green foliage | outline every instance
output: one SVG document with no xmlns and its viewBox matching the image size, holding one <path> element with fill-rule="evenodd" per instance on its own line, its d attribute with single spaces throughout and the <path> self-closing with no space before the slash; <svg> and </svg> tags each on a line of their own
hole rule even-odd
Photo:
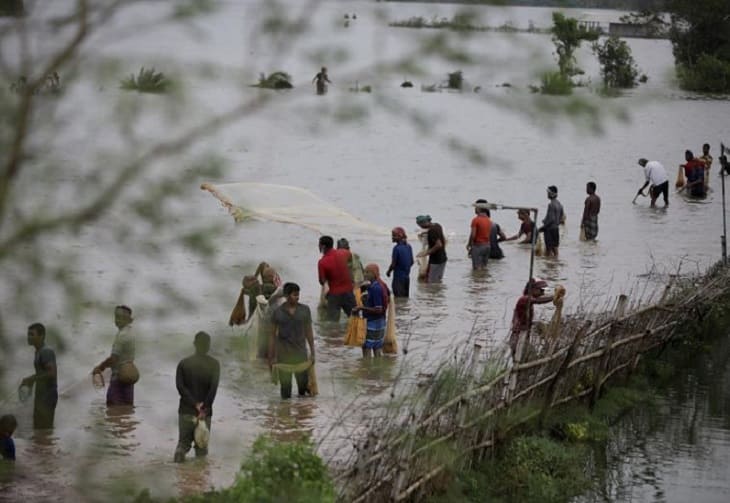
<svg viewBox="0 0 730 503">
<path fill-rule="evenodd" d="M 450 89 L 456 89 L 461 90 L 463 85 L 463 75 L 461 70 L 459 70 L 454 72 L 448 73 L 447 87 Z"/>
<path fill-rule="evenodd" d="M 136 77 L 132 74 L 120 82 L 120 88 L 124 90 L 152 93 L 165 93 L 171 89 L 171 81 L 161 72 L 155 71 L 154 67 L 146 69 L 143 66 Z"/>
<path fill-rule="evenodd" d="M 0 16 L 4 16 L 17 17 L 23 16 L 25 13 L 24 3 L 23 0 L 0 0 Z"/>
<path fill-rule="evenodd" d="M 631 88 L 637 86 L 638 70 L 630 48 L 626 42 L 616 37 L 608 37 L 601 43 L 595 42 L 592 46 L 593 52 L 596 54 L 601 65 L 601 73 L 605 86 L 611 88 Z"/>
<path fill-rule="evenodd" d="M 671 0 L 666 9 L 671 15 L 672 24 L 669 34 L 681 87 L 688 90 L 703 92 L 730 92 L 730 36 L 730 3 L 725 0 Z"/>
<path fill-rule="evenodd" d="M 505 447 L 500 464 L 491 466 L 487 471 L 490 481 L 491 493 L 498 497 L 511 501 L 530 502 L 564 502 L 584 491 L 590 483 L 584 472 L 583 467 L 587 450 L 583 445 L 566 444 L 538 436 L 526 436 L 513 439 Z"/>
<path fill-rule="evenodd" d="M 580 26 L 576 19 L 567 17 L 559 12 L 553 12 L 552 40 L 556 47 L 556 51 L 560 73 L 568 77 L 582 73 L 576 65 L 574 54 L 575 50 L 580 46 L 583 41 L 593 41 L 597 40 L 599 36 L 599 32 L 586 29 Z"/>
<path fill-rule="evenodd" d="M 261 72 L 258 85 L 253 86 L 268 89 L 289 89 L 293 88 L 291 81 L 291 77 L 288 73 L 281 71 L 276 71 L 267 76 Z"/>
<path fill-rule="evenodd" d="M 335 493 L 333 485 L 323 461 L 314 451 L 309 441 L 279 442 L 265 436 L 260 436 L 254 443 L 250 457 L 242 463 L 240 474 L 231 488 L 182 499 L 187 503 L 201 503 L 205 502 L 224 503 L 263 503 L 272 502 L 320 503 L 335 502 Z"/>
<path fill-rule="evenodd" d="M 561 72 L 546 72 L 541 75 L 540 93 L 551 95 L 570 95 L 572 92 L 573 84 L 569 76 Z"/>
<path fill-rule="evenodd" d="M 492 31 L 506 33 L 515 33 L 519 32 L 536 33 L 546 32 L 547 31 L 536 28 L 532 22 L 524 29 L 518 28 L 508 22 L 496 27 L 474 24 L 472 15 L 466 14 L 456 14 L 451 18 L 433 16 L 430 20 L 421 16 L 414 16 L 405 20 L 394 21 L 389 23 L 390 27 L 413 28 L 450 29 L 456 31 Z"/>
<path fill-rule="evenodd" d="M 723 60 L 715 56 L 705 54 L 700 55 L 695 64 L 691 66 L 681 63 L 677 63 L 677 74 L 681 87 L 686 90 L 698 92 L 719 93 L 725 93 L 730 92 L 730 60 Z"/>
<path fill-rule="evenodd" d="M 174 8 L 173 17 L 180 19 L 193 17 L 197 15 L 210 13 L 216 9 L 216 0 L 188 0 L 182 1 L 178 0 L 178 1 Z"/>
</svg>

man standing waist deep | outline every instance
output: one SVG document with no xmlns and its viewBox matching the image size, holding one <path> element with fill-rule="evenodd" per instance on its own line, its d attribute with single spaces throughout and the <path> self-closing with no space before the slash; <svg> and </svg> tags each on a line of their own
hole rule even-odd
<svg viewBox="0 0 730 503">
<path fill-rule="evenodd" d="M 56 359 L 54 351 L 45 344 L 46 330 L 44 325 L 40 323 L 34 323 L 28 327 L 27 336 L 28 344 L 35 347 L 34 366 L 36 373 L 22 380 L 21 386 L 34 387 L 34 402 L 33 425 L 34 429 L 48 429 L 53 428 L 56 404 L 58 400 Z"/>
<path fill-rule="evenodd" d="M 202 331 L 196 334 L 194 340 L 195 354 L 180 361 L 177 367 L 176 376 L 176 386 L 180 396 L 178 412 L 179 418 L 179 439 L 174 456 L 174 462 L 183 462 L 194 440 L 195 418 L 204 419 L 209 431 L 211 427 L 212 406 L 216 395 L 219 382 L 220 370 L 219 362 L 208 354 L 211 343 L 210 335 Z M 195 446 L 196 457 L 206 456 L 208 451 L 206 447 Z"/>
<path fill-rule="evenodd" d="M 112 348 L 110 356 L 92 370 L 93 374 L 100 373 L 106 368 L 111 368 L 112 373 L 107 392 L 107 406 L 128 405 L 134 405 L 134 383 L 122 383 L 119 377 L 120 367 L 126 363 L 133 363 L 135 356 L 135 341 L 131 325 L 133 320 L 131 308 L 125 305 L 115 306 L 114 321 L 118 329 Z"/>
<path fill-rule="evenodd" d="M 319 281 L 321 285 L 327 284 L 329 289 L 326 296 L 327 310 L 327 320 L 332 321 L 338 321 L 340 316 L 340 310 L 348 316 L 356 305 L 351 274 L 346 261 L 337 251 L 333 249 L 334 241 L 331 236 L 322 236 L 319 240 L 319 249 L 322 256 L 318 263 L 318 269 Z"/>
</svg>

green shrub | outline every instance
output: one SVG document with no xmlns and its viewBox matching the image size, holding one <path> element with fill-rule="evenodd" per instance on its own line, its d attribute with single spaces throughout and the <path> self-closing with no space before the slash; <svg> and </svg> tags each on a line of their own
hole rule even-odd
<svg viewBox="0 0 730 503">
<path fill-rule="evenodd" d="M 189 503 L 215 502 L 220 503 L 255 503 L 278 502 L 317 503 L 335 502 L 335 491 L 324 462 L 314 451 L 312 445 L 308 441 L 278 442 L 266 436 L 260 436 L 254 443 L 251 455 L 243 463 L 239 474 L 233 486 L 227 489 L 185 499 Z"/>
<path fill-rule="evenodd" d="M 677 64 L 677 73 L 681 87 L 686 90 L 698 92 L 723 93 L 730 93 L 730 61 L 725 61 L 711 55 L 705 54 L 701 54 L 693 66 L 691 66 L 681 63 Z"/>
<path fill-rule="evenodd" d="M 288 73 L 281 71 L 276 71 L 267 76 L 263 73 L 260 74 L 259 83 L 253 87 L 258 87 L 268 89 L 289 89 L 293 88 L 291 81 L 291 77 Z"/>
<path fill-rule="evenodd" d="M 592 46 L 592 50 L 597 57 L 601 66 L 601 73 L 605 86 L 609 88 L 634 88 L 637 84 L 638 70 L 629 45 L 617 37 L 613 36 L 607 38 L 601 43 L 595 42 Z"/>
<path fill-rule="evenodd" d="M 546 72 L 542 74 L 541 81 L 540 92 L 544 94 L 553 95 L 570 95 L 572 92 L 573 84 L 569 76 L 558 71 Z"/>
<path fill-rule="evenodd" d="M 24 4 L 23 0 L 0 0 L 0 16 L 20 17 L 25 15 L 25 11 Z"/>
<path fill-rule="evenodd" d="M 583 470 L 586 452 L 586 447 L 579 445 L 569 445 L 538 436 L 516 437 L 506 446 L 503 459 L 496 472 L 492 472 L 493 493 L 502 497 L 507 496 L 513 501 L 536 502 L 563 502 L 581 493 L 590 483 Z"/>
<path fill-rule="evenodd" d="M 171 88 L 171 82 L 162 72 L 156 72 L 154 68 L 146 69 L 143 66 L 136 77 L 133 74 L 120 82 L 120 88 L 126 90 L 150 93 L 165 93 Z"/>
<path fill-rule="evenodd" d="M 462 71 L 459 70 L 448 74 L 447 88 L 452 89 L 456 89 L 461 90 L 463 85 L 463 78 Z"/>
</svg>

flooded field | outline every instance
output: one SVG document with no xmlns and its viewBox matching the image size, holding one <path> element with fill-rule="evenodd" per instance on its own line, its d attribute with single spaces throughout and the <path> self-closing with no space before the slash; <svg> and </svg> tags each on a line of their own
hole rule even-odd
<svg viewBox="0 0 730 503">
<path fill-rule="evenodd" d="M 503 245 L 505 260 L 490 262 L 487 273 L 473 274 L 465 250 L 474 200 L 535 207 L 544 215 L 547 185 L 556 185 L 568 218 L 558 260 L 537 259 L 534 274 L 567 288 L 565 312 L 600 310 L 620 293 L 647 297 L 672 274 L 701 271 L 720 256 L 721 213 L 720 180 L 714 165 L 708 199 L 695 203 L 671 192 L 669 208 L 650 209 L 646 198 L 631 202 L 643 179 L 638 157 L 660 160 L 672 180 L 685 151 L 709 142 L 717 159 L 720 141 L 730 141 L 730 102 L 687 95 L 675 86 L 670 42 L 662 40 L 628 40 L 638 65 L 649 83 L 616 98 L 600 98 L 587 87 L 575 93 L 597 107 L 593 117 L 565 114 L 564 98 L 539 99 L 526 88 L 541 70 L 554 65 L 549 35 L 479 32 L 460 42 L 481 56 L 478 64 L 457 63 L 417 53 L 438 32 L 387 27 L 388 20 L 452 15 L 459 6 L 352 1 L 261 3 L 251 0 L 222 2 L 220 9 L 185 23 L 158 22 L 169 7 L 155 1 L 129 9 L 88 42 L 75 80 L 55 111 L 63 126 L 39 130 L 36 140 L 55 167 L 42 184 L 28 174 L 20 212 L 43 200 L 42 211 L 53 212 L 95 185 L 88 170 L 105 161 L 105 151 L 136 153 L 262 93 L 272 93 L 270 102 L 161 159 L 130 186 L 118 186 L 124 196 L 95 223 L 38 242 L 54 260 L 75 254 L 66 272 L 87 288 L 84 298 L 70 301 L 65 292 L 27 277 L 22 291 L 7 287 L 11 271 L 0 272 L 0 302 L 11 345 L 3 350 L 8 369 L 3 388 L 12 392 L 0 407 L 19 418 L 17 478 L 1 484 L 0 501 L 101 501 L 124 492 L 128 480 L 157 496 L 183 494 L 228 485 L 257 434 L 268 432 L 282 439 L 310 435 L 326 460 L 335 460 L 394 390 L 400 391 L 457 349 L 474 343 L 497 345 L 504 339 L 514 305 L 528 277 L 529 249 L 510 243 Z M 275 266 L 283 279 L 302 285 L 302 302 L 314 307 L 319 297 L 317 232 L 300 226 L 264 221 L 235 222 L 200 183 L 245 182 L 298 186 L 376 227 L 404 226 L 415 246 L 415 216 L 429 213 L 448 233 L 448 262 L 442 286 L 416 284 L 413 273 L 410 299 L 397 305 L 397 325 L 407 354 L 375 363 L 362 360 L 360 350 L 342 346 L 345 323 L 333 326 L 314 321 L 320 397 L 282 402 L 264 364 L 251 359 L 247 340 L 227 323 L 244 274 L 251 274 L 261 259 Z M 209 459 L 179 466 L 171 461 L 177 438 L 177 395 L 174 380 L 176 362 L 192 352 L 193 335 L 203 329 L 213 336 L 212 354 L 222 362 L 221 386 L 216 400 Z M 92 389 L 89 371 L 108 354 L 115 333 L 112 306 L 123 303 L 133 307 L 138 340 L 136 361 L 141 372 L 134 412 L 109 417 L 102 392 Z M 58 355 L 60 398 L 53 432 L 32 432 L 32 404 L 18 404 L 14 391 L 21 378 L 32 372 L 33 351 L 25 342 L 26 327 L 37 320 L 49 326 Z M 222 176 L 191 179 L 182 195 L 170 204 L 177 217 L 160 223 L 156 244 L 164 253 L 148 254 L 136 240 L 136 197 L 151 180 L 185 175 L 198 157 L 212 154 L 225 161 Z M 117 81 L 147 64 L 175 75 L 185 86 L 178 98 L 122 93 Z M 479 7 L 482 24 L 549 27 L 551 9 Z M 392 245 L 389 234 L 355 232 L 345 236 L 363 260 L 387 269 Z M 587 181 L 595 180 L 602 203 L 597 243 L 577 240 Z M 255 28 L 276 13 L 307 22 L 296 39 L 267 39 Z M 179 237 L 201 227 L 213 233 L 214 258 L 201 258 L 178 247 Z M 261 72 L 290 72 L 295 88 L 279 94 L 250 87 Z M 420 91 L 456 70 L 463 70 L 468 87 L 461 93 Z M 310 79 L 325 64 L 334 83 L 326 96 L 316 96 Z M 592 83 L 600 82 L 599 67 L 586 46 L 577 57 Z M 520 227 L 514 211 L 496 211 L 492 217 L 511 236 Z M 579 19 L 617 20 L 621 12 L 566 10 Z M 385 68 L 407 56 L 418 58 L 421 74 Z M 128 110 L 141 113 L 127 136 L 114 125 Z M 727 424 L 717 426 L 717 457 L 727 459 Z M 699 470 L 677 474 L 686 490 L 702 483 Z M 471 162 L 459 146 L 477 146 L 486 156 Z M 715 483 L 704 502 L 728 491 L 727 481 Z M 640 492 L 635 501 L 677 501 Z M 60 0 L 52 6 L 60 16 L 74 3 Z M 373 93 L 348 92 L 356 85 L 373 85 Z M 17 308 L 15 298 L 21 294 L 36 300 Z M 52 42 L 40 38 L 32 42 L 41 52 Z M 13 45 L 3 46 L 3 57 L 12 59 Z M 403 79 L 413 80 L 414 89 L 400 88 Z M 345 29 L 343 15 L 358 14 Z M 674 468 L 658 459 L 653 469 Z"/>
</svg>

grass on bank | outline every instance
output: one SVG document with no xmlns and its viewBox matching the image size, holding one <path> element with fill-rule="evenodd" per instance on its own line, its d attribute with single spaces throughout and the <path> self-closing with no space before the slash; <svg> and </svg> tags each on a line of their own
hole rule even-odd
<svg viewBox="0 0 730 503">
<path fill-rule="evenodd" d="M 132 74 L 126 78 L 121 80 L 120 84 L 120 88 L 124 90 L 160 94 L 168 92 L 171 88 L 172 82 L 161 72 L 157 72 L 154 67 L 147 69 L 143 66 L 137 75 Z"/>
</svg>

